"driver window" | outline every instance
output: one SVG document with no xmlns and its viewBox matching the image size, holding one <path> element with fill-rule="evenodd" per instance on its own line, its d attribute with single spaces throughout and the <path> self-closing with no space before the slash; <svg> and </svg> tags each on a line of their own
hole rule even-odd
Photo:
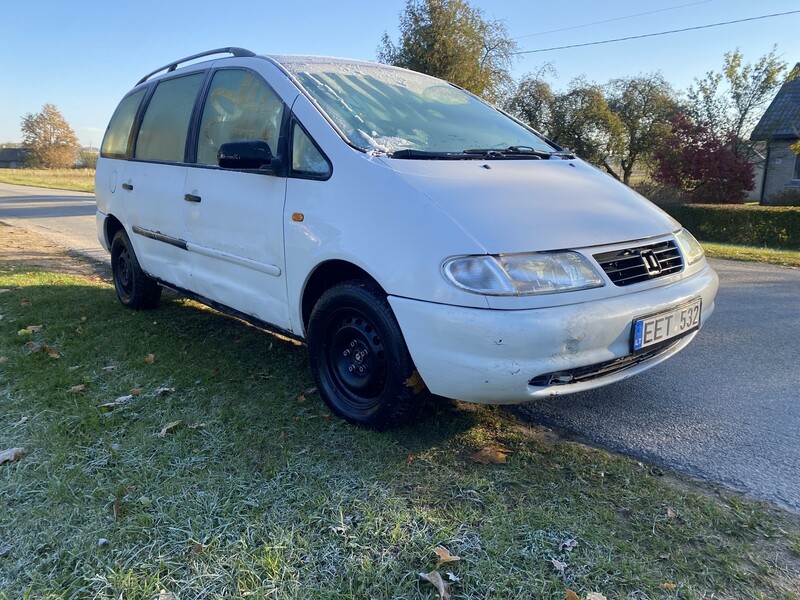
<svg viewBox="0 0 800 600">
<path fill-rule="evenodd" d="M 278 150 L 278 141 L 283 112 L 283 103 L 264 81 L 251 72 L 237 69 L 225 69 L 215 73 L 206 99 L 201 120 L 198 142 L 197 160 L 198 164 L 217 165 L 217 152 L 222 144 L 235 141 L 266 141 L 275 155 Z"/>
</svg>

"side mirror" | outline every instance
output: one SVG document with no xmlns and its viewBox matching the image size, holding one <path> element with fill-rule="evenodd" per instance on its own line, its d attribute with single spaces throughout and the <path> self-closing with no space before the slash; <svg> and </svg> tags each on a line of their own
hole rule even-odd
<svg viewBox="0 0 800 600">
<path fill-rule="evenodd" d="M 274 173 L 277 161 L 273 155 L 268 143 L 264 141 L 255 140 L 253 141 L 241 141 L 225 143 L 220 146 L 217 155 L 217 162 L 220 167 L 228 169 L 251 170 L 263 170 Z"/>
</svg>

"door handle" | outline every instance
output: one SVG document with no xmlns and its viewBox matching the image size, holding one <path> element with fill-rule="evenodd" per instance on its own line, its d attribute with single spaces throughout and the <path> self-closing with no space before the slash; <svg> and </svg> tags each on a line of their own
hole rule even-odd
<svg viewBox="0 0 800 600">
<path fill-rule="evenodd" d="M 123 187 L 121 188 L 128 191 L 132 191 L 134 189 L 132 184 L 127 183 L 123 183 L 121 187 Z"/>
<path fill-rule="evenodd" d="M 201 197 L 197 195 L 189 194 L 185 194 L 184 199 L 189 202 L 193 202 L 197 203 L 201 202 Z"/>
</svg>

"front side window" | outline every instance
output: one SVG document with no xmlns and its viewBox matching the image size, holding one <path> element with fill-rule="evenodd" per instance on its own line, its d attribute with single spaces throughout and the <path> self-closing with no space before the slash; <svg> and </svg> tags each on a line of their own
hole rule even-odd
<svg viewBox="0 0 800 600">
<path fill-rule="evenodd" d="M 295 175 L 304 176 L 315 178 L 327 178 L 331 172 L 330 164 L 308 135 L 296 121 L 293 125 L 292 138 L 292 170 Z"/>
<path fill-rule="evenodd" d="M 131 130 L 139 107 L 147 89 L 144 88 L 123 98 L 113 115 L 110 121 L 101 146 L 101 156 L 111 158 L 125 158 L 127 155 Z"/>
<path fill-rule="evenodd" d="M 261 78 L 249 71 L 237 69 L 226 69 L 215 72 L 203 109 L 198 138 L 197 159 L 198 164 L 217 165 L 217 153 L 221 145 L 228 142 L 247 141 L 264 141 L 268 143 L 273 154 L 278 154 L 278 143 L 284 106 L 281 100 Z"/>
<path fill-rule="evenodd" d="M 474 96 L 444 81 L 423 74 L 383 65 L 334 59 L 308 60 L 301 57 L 277 57 L 286 69 L 294 75 L 307 92 L 341 132 L 349 143 L 366 151 L 376 151 L 391 154 L 402 150 L 438 153 L 460 153 L 472 149 L 492 149 L 523 148 L 536 152 L 552 153 L 556 150 L 533 132 Z"/>
<path fill-rule="evenodd" d="M 155 91 L 146 109 L 137 138 L 134 155 L 136 159 L 171 162 L 183 162 L 188 128 L 197 93 L 203 78 L 202 72 L 161 81 Z"/>
</svg>

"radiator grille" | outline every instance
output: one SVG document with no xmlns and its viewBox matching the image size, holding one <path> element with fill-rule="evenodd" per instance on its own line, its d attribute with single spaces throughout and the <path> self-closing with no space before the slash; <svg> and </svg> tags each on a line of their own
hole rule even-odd
<svg viewBox="0 0 800 600">
<path fill-rule="evenodd" d="M 680 272 L 683 267 L 683 260 L 675 241 L 668 241 L 594 255 L 594 257 L 614 284 L 618 286 L 625 286 Z"/>
</svg>

